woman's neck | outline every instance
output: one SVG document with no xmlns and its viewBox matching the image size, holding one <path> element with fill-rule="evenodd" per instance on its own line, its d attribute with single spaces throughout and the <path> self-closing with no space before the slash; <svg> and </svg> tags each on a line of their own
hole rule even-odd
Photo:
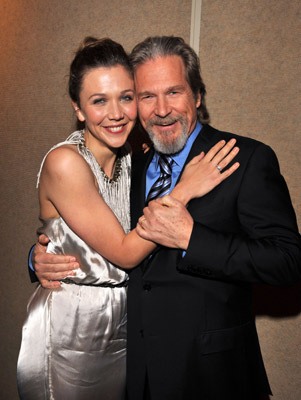
<svg viewBox="0 0 301 400">
<path fill-rule="evenodd" d="M 118 149 L 108 147 L 105 143 L 102 142 L 96 138 L 89 132 L 88 133 L 86 129 L 84 135 L 85 140 L 85 144 L 93 154 L 96 160 L 103 170 L 108 177 L 108 178 L 112 178 Z"/>
</svg>

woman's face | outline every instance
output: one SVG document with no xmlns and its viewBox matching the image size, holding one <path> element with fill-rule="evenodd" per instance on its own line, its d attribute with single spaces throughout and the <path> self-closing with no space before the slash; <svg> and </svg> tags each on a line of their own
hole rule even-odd
<svg viewBox="0 0 301 400">
<path fill-rule="evenodd" d="M 96 143 L 95 139 L 105 147 L 115 149 L 123 146 L 127 139 L 129 134 L 134 126 L 137 114 L 137 108 L 134 87 L 134 83 L 132 78 L 123 66 L 118 65 L 111 67 L 101 67 L 92 69 L 87 71 L 83 78 L 80 96 L 80 103 L 81 107 L 77 111 L 77 115 L 80 121 L 84 121 L 86 126 L 85 133 L 87 144 Z"/>
</svg>

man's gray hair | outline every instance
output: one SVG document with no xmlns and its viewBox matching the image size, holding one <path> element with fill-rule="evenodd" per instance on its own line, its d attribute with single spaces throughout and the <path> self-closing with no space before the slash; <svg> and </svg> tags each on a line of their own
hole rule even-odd
<svg viewBox="0 0 301 400">
<path fill-rule="evenodd" d="M 159 57 L 172 56 L 179 56 L 183 61 L 186 72 L 186 79 L 192 91 L 196 100 L 199 93 L 201 96 L 201 103 L 197 110 L 199 121 L 203 124 L 208 124 L 210 119 L 208 111 L 205 104 L 206 89 L 200 73 L 200 64 L 198 56 L 192 48 L 184 42 L 183 38 L 171 36 L 157 36 L 155 37 L 148 37 L 142 42 L 136 45 L 129 56 L 131 64 L 135 72 L 136 68 L 149 60 L 153 60 Z"/>
</svg>

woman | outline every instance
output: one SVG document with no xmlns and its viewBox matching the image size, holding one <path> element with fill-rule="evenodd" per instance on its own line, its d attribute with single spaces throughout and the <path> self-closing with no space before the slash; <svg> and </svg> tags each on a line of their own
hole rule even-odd
<svg viewBox="0 0 301 400">
<path fill-rule="evenodd" d="M 43 161 L 39 175 L 40 216 L 43 223 L 41 231 L 50 238 L 48 252 L 75 255 L 81 266 L 75 275 L 64 280 L 58 290 L 43 289 L 39 286 L 31 298 L 28 307 L 28 316 L 23 329 L 22 343 L 18 363 L 18 386 L 21 399 L 111 399 L 118 400 L 124 398 L 126 341 L 126 296 L 127 274 L 122 268 L 131 268 L 138 264 L 155 248 L 155 244 L 141 239 L 134 230 L 129 233 L 130 221 L 129 210 L 130 156 L 126 140 L 135 123 L 137 111 L 132 71 L 122 46 L 108 39 L 98 40 L 89 38 L 77 53 L 70 67 L 69 92 L 78 120 L 85 123 L 85 129 L 74 133 L 64 142 L 52 148 Z M 215 167 L 233 145 L 227 145 L 222 151 L 223 143 L 219 143 L 206 155 L 197 156 L 184 171 L 183 178 L 171 194 L 185 204 L 192 198 L 206 193 L 237 168 L 237 163 L 222 177 Z M 234 151 L 222 161 L 227 165 L 235 155 Z M 208 163 L 208 155 L 216 161 Z M 208 186 L 208 177 L 213 177 Z"/>
</svg>

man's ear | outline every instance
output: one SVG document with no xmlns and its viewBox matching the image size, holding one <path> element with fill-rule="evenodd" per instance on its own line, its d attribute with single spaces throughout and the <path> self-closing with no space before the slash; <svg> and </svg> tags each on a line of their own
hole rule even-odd
<svg viewBox="0 0 301 400">
<path fill-rule="evenodd" d="M 196 108 L 198 108 L 201 104 L 201 95 L 199 92 L 196 98 Z"/>
<path fill-rule="evenodd" d="M 83 122 L 85 121 L 85 117 L 82 112 L 80 108 L 78 107 L 77 103 L 76 103 L 72 101 L 72 105 L 79 121 Z"/>
</svg>

